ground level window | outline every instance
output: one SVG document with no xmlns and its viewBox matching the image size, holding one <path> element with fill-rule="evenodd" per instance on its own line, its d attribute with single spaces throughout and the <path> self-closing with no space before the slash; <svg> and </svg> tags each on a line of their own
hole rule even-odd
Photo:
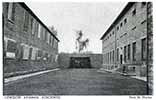
<svg viewBox="0 0 156 100">
<path fill-rule="evenodd" d="M 133 61 L 137 60 L 136 59 L 136 42 L 134 42 L 132 46 L 133 46 Z"/>
<path fill-rule="evenodd" d="M 142 44 L 141 49 L 142 47 L 141 52 L 142 60 L 145 60 L 146 58 L 146 46 L 147 48 L 146 44 L 147 46 L 146 39 L 145 37 L 143 40 L 142 38 L 142 42 L 141 46 Z"/>
</svg>

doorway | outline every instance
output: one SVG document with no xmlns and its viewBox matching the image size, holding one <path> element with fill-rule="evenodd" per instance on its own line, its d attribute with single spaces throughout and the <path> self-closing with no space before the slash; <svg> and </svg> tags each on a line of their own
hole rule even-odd
<svg viewBox="0 0 156 100">
<path fill-rule="evenodd" d="M 69 68 L 91 68 L 91 64 L 90 57 L 71 57 L 70 60 L 70 64 Z"/>
</svg>

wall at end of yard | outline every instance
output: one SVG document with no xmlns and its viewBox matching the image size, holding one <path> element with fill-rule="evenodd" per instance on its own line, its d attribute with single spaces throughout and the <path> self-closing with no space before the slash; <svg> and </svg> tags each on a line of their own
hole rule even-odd
<svg viewBox="0 0 156 100">
<path fill-rule="evenodd" d="M 70 64 L 70 58 L 73 57 L 90 57 L 91 62 L 91 66 L 94 68 L 101 68 L 102 66 L 102 54 L 75 54 L 61 53 L 63 54 L 59 54 L 58 60 L 60 68 L 68 68 Z"/>
</svg>

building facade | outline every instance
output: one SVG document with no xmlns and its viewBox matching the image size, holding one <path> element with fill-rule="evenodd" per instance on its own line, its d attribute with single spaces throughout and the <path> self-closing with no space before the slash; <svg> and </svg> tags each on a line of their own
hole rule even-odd
<svg viewBox="0 0 156 100">
<path fill-rule="evenodd" d="M 52 66 L 53 63 L 56 63 L 57 58 L 58 54 L 58 44 L 59 40 L 58 39 L 48 28 L 33 12 L 25 3 L 20 3 L 16 2 L 14 3 L 8 2 L 4 2 L 3 5 L 3 48 L 4 68 L 4 72 L 8 72 L 10 68 L 9 64 L 12 64 L 12 71 L 19 71 L 25 69 L 25 70 L 30 69 L 34 69 L 33 66 L 36 68 L 36 67 L 40 65 L 34 65 L 30 65 L 34 63 L 40 63 L 42 62 L 51 64 L 51 68 L 56 66 Z M 31 68 L 26 68 L 21 69 L 20 63 L 21 61 L 24 67 L 25 62 L 26 63 L 31 66 Z M 14 67 L 15 67 L 14 69 L 12 63 L 16 63 Z"/>
<path fill-rule="evenodd" d="M 102 42 L 103 62 L 103 68 L 107 69 L 108 70 L 114 70 L 118 71 L 132 75 L 142 76 L 146 76 L 147 70 L 147 66 L 146 68 L 147 63 L 147 59 L 152 65 L 153 59 L 153 50 L 153 43 L 152 45 L 153 39 L 152 41 L 153 34 L 152 29 L 148 29 L 147 25 L 148 25 L 149 21 L 148 17 L 153 15 L 151 14 L 153 13 L 148 14 L 147 11 L 147 2 L 129 2 L 121 12 L 115 20 L 101 38 Z M 149 52 L 147 53 L 147 35 L 151 33 L 150 38 L 148 41 L 150 41 L 150 49 L 148 49 Z M 150 7 L 152 7 L 152 2 L 151 5 Z M 152 20 L 151 16 L 150 20 Z M 152 21 L 150 23 L 152 24 Z M 150 32 L 148 31 L 151 30 Z M 148 59 L 147 57 L 148 54 Z"/>
</svg>

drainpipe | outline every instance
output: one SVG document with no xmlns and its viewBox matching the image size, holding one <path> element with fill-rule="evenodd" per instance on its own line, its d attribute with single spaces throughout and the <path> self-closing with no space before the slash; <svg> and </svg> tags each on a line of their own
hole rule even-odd
<svg viewBox="0 0 156 100">
<path fill-rule="evenodd" d="M 115 57 L 115 66 L 117 66 L 117 41 L 116 36 L 117 32 L 116 31 L 116 26 L 114 26 L 115 30 L 114 28 L 115 41 L 115 53 L 114 51 Z"/>
<path fill-rule="evenodd" d="M 147 83 L 146 81 L 147 91 L 147 95 L 149 95 L 149 74 L 148 76 L 149 68 L 149 58 L 148 60 L 149 56 L 148 58 L 149 52 L 149 47 L 148 49 L 149 45 L 149 42 L 148 44 L 149 40 L 149 33 L 148 35 L 149 31 L 148 27 L 149 23 L 148 15 L 149 13 L 148 12 L 149 8 L 148 10 L 148 4 L 151 5 L 149 4 L 151 3 L 147 2 L 146 8 L 146 12 L 147 24 L 146 22 L 147 26 L 147 29 L 146 34 L 147 32 L 146 43 L 146 51 L 147 49 L 146 54 L 146 71 L 147 77 L 146 75 Z"/>
</svg>

